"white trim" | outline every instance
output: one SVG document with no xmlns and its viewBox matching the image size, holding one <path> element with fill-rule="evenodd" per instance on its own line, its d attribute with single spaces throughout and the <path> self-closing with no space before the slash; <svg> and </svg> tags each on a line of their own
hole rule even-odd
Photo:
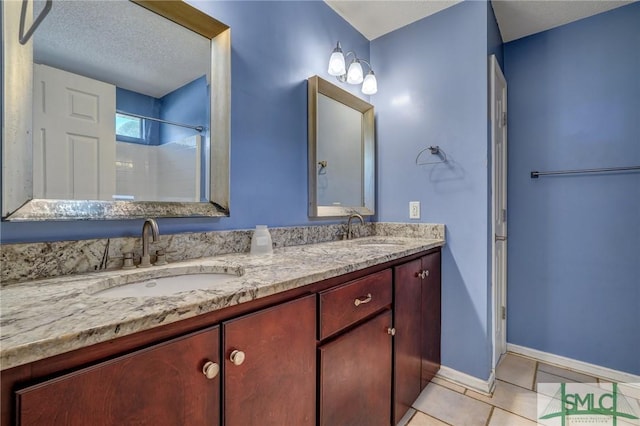
<svg viewBox="0 0 640 426">
<path fill-rule="evenodd" d="M 507 351 L 532 358 L 541 361 L 552 364 L 586 374 L 592 375 L 613 381 L 619 383 L 640 383 L 640 376 L 577 360 L 545 352 L 538 350 L 509 343 L 507 343 Z"/>
<path fill-rule="evenodd" d="M 491 242 L 491 298 L 492 304 L 491 308 L 492 342 L 492 369 L 496 368 L 502 354 L 498 353 L 498 346 L 506 349 L 507 322 L 504 323 L 504 331 L 501 341 L 497 343 L 497 322 L 502 320 L 497 318 L 502 306 L 506 307 L 506 300 L 498 300 L 498 293 L 496 287 L 496 263 L 495 224 L 497 212 L 495 208 L 496 198 L 496 156 L 495 151 L 496 130 L 495 126 L 496 104 L 495 92 L 496 80 L 498 78 L 505 82 L 505 92 L 506 90 L 506 80 L 495 55 L 489 55 L 489 62 L 490 113 L 491 131 L 490 135 L 491 143 L 491 212 L 490 233 L 489 237 Z M 505 282 L 501 294 L 506 295 L 506 275 Z M 506 101 L 505 99 L 504 110 L 506 113 Z M 504 179 L 506 180 L 506 171 L 505 169 Z M 506 145 L 506 136 L 504 142 Z"/>
<path fill-rule="evenodd" d="M 491 395 L 493 392 L 495 384 L 495 375 L 493 370 L 490 375 L 490 376 L 486 381 L 478 378 L 442 365 L 436 376 L 437 377 L 454 383 L 475 391 L 487 395 Z"/>
<path fill-rule="evenodd" d="M 496 174 L 495 171 L 495 84 L 495 75 L 496 59 L 495 55 L 490 55 L 490 100 L 491 142 L 491 213 L 490 224 L 491 256 L 491 296 L 492 304 L 491 308 L 492 322 L 492 370 L 494 371 L 498 364 L 499 356 L 496 352 L 498 347 L 496 334 L 497 324 L 497 312 L 498 306 L 496 286 L 495 255 L 496 257 L 495 242 L 495 189 Z"/>
</svg>

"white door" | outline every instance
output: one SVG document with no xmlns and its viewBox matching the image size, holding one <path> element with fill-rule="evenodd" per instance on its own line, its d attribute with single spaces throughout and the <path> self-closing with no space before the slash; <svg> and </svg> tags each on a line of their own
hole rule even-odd
<svg viewBox="0 0 640 426">
<path fill-rule="evenodd" d="M 90 200 L 110 200 L 115 191 L 115 86 L 37 63 L 34 67 L 34 124 L 33 147 L 34 173 L 34 198 Z"/>
<path fill-rule="evenodd" d="M 492 165 L 493 205 L 492 211 L 494 240 L 492 245 L 493 249 L 493 281 L 492 285 L 494 298 L 494 344 L 493 365 L 496 366 L 502 354 L 506 353 L 506 299 L 507 277 L 507 87 L 505 78 L 496 59 L 493 54 L 490 59 L 491 105 Z"/>
</svg>

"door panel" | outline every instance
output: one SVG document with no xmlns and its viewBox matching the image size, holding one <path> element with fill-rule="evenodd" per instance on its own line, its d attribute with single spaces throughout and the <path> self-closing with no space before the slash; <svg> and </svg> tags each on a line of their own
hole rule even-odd
<svg viewBox="0 0 640 426">
<path fill-rule="evenodd" d="M 34 198 L 61 199 L 78 199 L 111 200 L 115 192 L 115 86 L 47 66 L 35 64 L 34 69 Z"/>
<path fill-rule="evenodd" d="M 201 371 L 208 360 L 219 364 L 219 327 L 214 327 L 203 332 L 199 332 L 93 366 L 16 392 L 18 423 L 23 426 L 34 425 L 107 425 L 111 426 L 130 425 L 219 425 L 219 414 L 220 376 L 208 380 Z"/>
<path fill-rule="evenodd" d="M 422 351 L 421 388 L 424 388 L 439 370 L 441 362 L 441 253 L 438 251 L 422 258 L 422 269 L 428 273 L 422 281 L 422 334 Z"/>
<path fill-rule="evenodd" d="M 388 332 L 392 320 L 390 311 L 386 311 L 335 340 L 320 347 L 320 380 L 319 384 L 320 400 L 320 426 L 338 426 L 342 425 L 357 426 L 388 426 L 391 418 L 391 384 L 392 364 L 391 360 L 392 348 L 392 339 Z"/>
<path fill-rule="evenodd" d="M 99 139 L 77 135 L 68 135 L 69 142 L 68 146 L 70 154 L 70 160 L 72 176 L 70 177 L 74 190 L 74 198 L 83 199 L 94 199 L 100 191 L 99 185 L 100 179 L 99 175 L 101 167 L 99 157 Z"/>
<path fill-rule="evenodd" d="M 422 271 L 421 259 L 418 259 L 395 268 L 394 297 L 394 326 L 396 330 L 394 341 L 395 349 L 394 400 L 394 420 L 393 424 L 397 424 L 419 395 L 421 388 L 421 312 L 422 305 L 421 292 L 422 279 L 415 275 Z"/>
<path fill-rule="evenodd" d="M 493 213 L 494 242 L 493 249 L 493 264 L 494 328 L 494 367 L 498 363 L 500 356 L 506 352 L 506 319 L 502 312 L 506 313 L 507 255 L 507 117 L 507 85 L 497 60 L 493 57 L 491 58 L 492 124 L 493 162 L 493 196 L 494 200 Z"/>
<path fill-rule="evenodd" d="M 223 373 L 224 377 L 224 424 L 228 426 L 246 426 L 250 425 L 273 426 L 291 425 L 302 426 L 315 424 L 316 412 L 316 300 L 314 294 L 297 300 L 266 309 L 223 323 L 224 355 Z M 244 361 L 237 366 L 230 359 L 235 350 L 244 354 Z"/>
</svg>

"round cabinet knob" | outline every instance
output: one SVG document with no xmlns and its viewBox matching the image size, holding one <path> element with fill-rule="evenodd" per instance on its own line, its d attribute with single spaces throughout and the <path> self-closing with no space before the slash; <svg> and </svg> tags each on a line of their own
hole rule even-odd
<svg viewBox="0 0 640 426">
<path fill-rule="evenodd" d="M 395 336 L 396 332 L 396 329 L 391 327 L 387 329 L 387 333 L 392 336 Z"/>
<path fill-rule="evenodd" d="M 235 350 L 231 352 L 230 356 L 230 360 L 234 365 L 239 366 L 245 361 L 245 353 L 239 350 Z"/>
<path fill-rule="evenodd" d="M 416 273 L 415 276 L 420 278 L 423 279 L 424 279 L 429 276 L 429 271 L 427 270 L 423 270 L 421 271 Z"/>
<path fill-rule="evenodd" d="M 216 363 L 211 361 L 207 361 L 204 365 L 202 369 L 203 374 L 205 375 L 207 379 L 211 379 L 215 378 L 218 374 L 220 369 L 219 365 Z"/>
</svg>

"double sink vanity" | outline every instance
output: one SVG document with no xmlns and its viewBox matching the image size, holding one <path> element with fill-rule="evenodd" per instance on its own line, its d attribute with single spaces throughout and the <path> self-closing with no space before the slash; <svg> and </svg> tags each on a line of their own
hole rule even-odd
<svg viewBox="0 0 640 426">
<path fill-rule="evenodd" d="M 440 248 L 444 240 L 375 236 L 365 238 L 277 248 L 273 255 L 259 256 L 234 253 L 131 270 L 114 270 L 12 284 L 2 287 L 2 351 L 2 425 L 78 424 L 371 425 L 396 424 L 440 366 Z"/>
</svg>

